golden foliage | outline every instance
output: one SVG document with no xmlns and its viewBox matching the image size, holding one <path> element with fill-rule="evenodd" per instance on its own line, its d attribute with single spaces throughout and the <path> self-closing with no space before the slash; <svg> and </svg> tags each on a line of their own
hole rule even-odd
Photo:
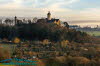
<svg viewBox="0 0 100 66">
<path fill-rule="evenodd" d="M 90 62 L 90 60 L 84 57 L 69 57 L 68 56 L 67 61 L 71 61 L 72 62 L 73 60 L 73 63 L 80 64 L 85 64 Z"/>
<path fill-rule="evenodd" d="M 44 39 L 46 40 L 43 40 L 43 43 L 44 45 L 49 44 L 49 40 L 48 39 Z"/>
<path fill-rule="evenodd" d="M 68 40 L 65 40 L 61 41 L 61 47 L 66 47 L 69 42 Z"/>
<path fill-rule="evenodd" d="M 33 55 L 33 52 L 31 51 L 29 51 L 29 55 Z"/>
<path fill-rule="evenodd" d="M 88 63 L 90 60 L 84 57 L 75 57 L 74 60 L 76 60 L 77 63 Z"/>
<path fill-rule="evenodd" d="M 46 66 L 44 62 L 43 61 L 43 60 L 38 59 L 34 61 L 38 61 L 37 64 L 37 66 Z"/>
<path fill-rule="evenodd" d="M 14 37 L 14 43 L 20 43 L 20 39 L 16 37 L 15 39 Z"/>
<path fill-rule="evenodd" d="M 11 50 L 8 49 L 0 48 L 0 59 L 2 60 L 11 58 L 10 52 L 9 51 Z"/>
<path fill-rule="evenodd" d="M 56 57 L 56 60 L 62 63 L 66 62 L 66 57 L 64 56 L 59 56 L 61 57 Z"/>
</svg>

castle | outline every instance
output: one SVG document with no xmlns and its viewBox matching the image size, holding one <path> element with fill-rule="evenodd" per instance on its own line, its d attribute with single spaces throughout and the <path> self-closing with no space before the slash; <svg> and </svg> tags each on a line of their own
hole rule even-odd
<svg viewBox="0 0 100 66">
<path fill-rule="evenodd" d="M 47 13 L 47 18 L 42 19 L 44 18 L 38 19 L 36 23 L 54 23 L 58 25 L 59 26 L 61 26 L 61 21 L 58 19 L 52 18 L 50 11 Z M 15 17 L 15 24 L 25 22 L 23 23 L 28 22 L 28 23 L 33 21 L 28 21 L 30 20 L 26 21 L 25 20 L 24 18 L 22 21 L 17 19 L 16 15 Z"/>
<path fill-rule="evenodd" d="M 0 21 L 3 25 L 4 22 L 7 26 L 8 24 L 11 25 L 16 25 L 20 24 L 18 25 L 22 24 L 35 23 L 53 23 L 58 24 L 56 25 L 61 26 L 61 21 L 58 19 L 52 18 L 50 11 L 47 13 L 47 18 L 43 18 L 35 20 L 35 21 L 34 23 L 34 20 L 26 19 L 18 19 L 15 15 L 14 19 L 9 19 L 11 18 L 7 19 L 3 20 L 5 21 L 0 20 Z"/>
<path fill-rule="evenodd" d="M 57 19 L 51 18 L 51 15 L 50 10 L 47 15 L 47 18 L 46 19 L 48 23 L 54 23 L 60 26 L 61 24 L 59 19 Z"/>
<path fill-rule="evenodd" d="M 47 18 L 43 19 L 38 19 L 37 23 L 45 22 L 46 23 L 54 23 L 60 26 L 61 26 L 61 21 L 58 19 L 52 18 L 51 15 L 50 10 L 47 14 Z"/>
</svg>

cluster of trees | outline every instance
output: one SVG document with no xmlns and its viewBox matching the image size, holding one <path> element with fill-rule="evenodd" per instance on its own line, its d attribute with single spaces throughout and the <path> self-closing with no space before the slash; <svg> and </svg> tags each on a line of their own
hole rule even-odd
<svg viewBox="0 0 100 66">
<path fill-rule="evenodd" d="M 89 35 L 84 32 L 73 30 L 75 29 L 70 29 L 66 27 L 57 26 L 56 24 L 50 23 L 28 23 L 30 24 L 25 24 L 19 25 L 15 26 L 17 25 L 13 26 L 8 26 L 0 25 L 0 38 L 3 39 L 5 38 L 11 40 L 15 38 L 16 37 L 20 38 L 22 40 L 41 40 L 39 41 L 46 39 L 50 40 L 51 41 L 57 42 L 58 41 L 67 40 L 71 42 L 73 41 L 76 42 L 83 43 L 81 42 L 85 43 L 83 42 L 89 42 L 91 38 L 90 37 Z"/>
<path fill-rule="evenodd" d="M 91 60 L 87 58 L 83 57 L 75 57 L 67 56 L 65 57 L 59 57 L 59 60 L 58 58 L 50 59 L 46 60 L 46 66 L 99 66 L 100 64 L 100 60 L 99 59 L 97 60 L 93 59 Z"/>
</svg>

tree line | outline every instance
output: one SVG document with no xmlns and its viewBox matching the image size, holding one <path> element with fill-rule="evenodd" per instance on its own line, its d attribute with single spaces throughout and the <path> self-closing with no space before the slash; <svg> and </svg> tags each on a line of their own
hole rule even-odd
<svg viewBox="0 0 100 66">
<path fill-rule="evenodd" d="M 74 29 L 70 29 L 67 27 L 62 27 L 57 25 L 53 23 L 30 23 L 28 24 L 23 24 L 19 25 L 11 26 L 0 25 L 0 39 L 4 39 L 5 38 L 9 40 L 11 40 L 15 38 L 16 37 L 20 38 L 20 39 L 25 41 L 26 40 L 41 40 L 39 41 L 46 39 L 50 40 L 51 41 L 57 42 L 58 41 L 67 40 L 71 42 L 72 42 L 72 41 L 81 43 L 88 42 L 89 42 L 91 38 L 90 37 L 87 33 L 79 31 L 77 31 Z"/>
</svg>

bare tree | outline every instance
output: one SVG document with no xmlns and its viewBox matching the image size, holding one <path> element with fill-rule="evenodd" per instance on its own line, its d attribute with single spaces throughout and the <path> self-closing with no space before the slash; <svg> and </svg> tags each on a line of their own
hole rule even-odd
<svg viewBox="0 0 100 66">
<path fill-rule="evenodd" d="M 7 19 L 6 18 L 4 22 L 7 24 L 5 25 L 11 25 L 13 22 L 14 21 L 8 18 Z"/>
<path fill-rule="evenodd" d="M 0 19 L 0 24 L 2 24 L 2 19 Z"/>
<path fill-rule="evenodd" d="M 33 17 L 33 23 L 36 23 L 38 19 L 36 16 L 34 19 Z"/>
</svg>

